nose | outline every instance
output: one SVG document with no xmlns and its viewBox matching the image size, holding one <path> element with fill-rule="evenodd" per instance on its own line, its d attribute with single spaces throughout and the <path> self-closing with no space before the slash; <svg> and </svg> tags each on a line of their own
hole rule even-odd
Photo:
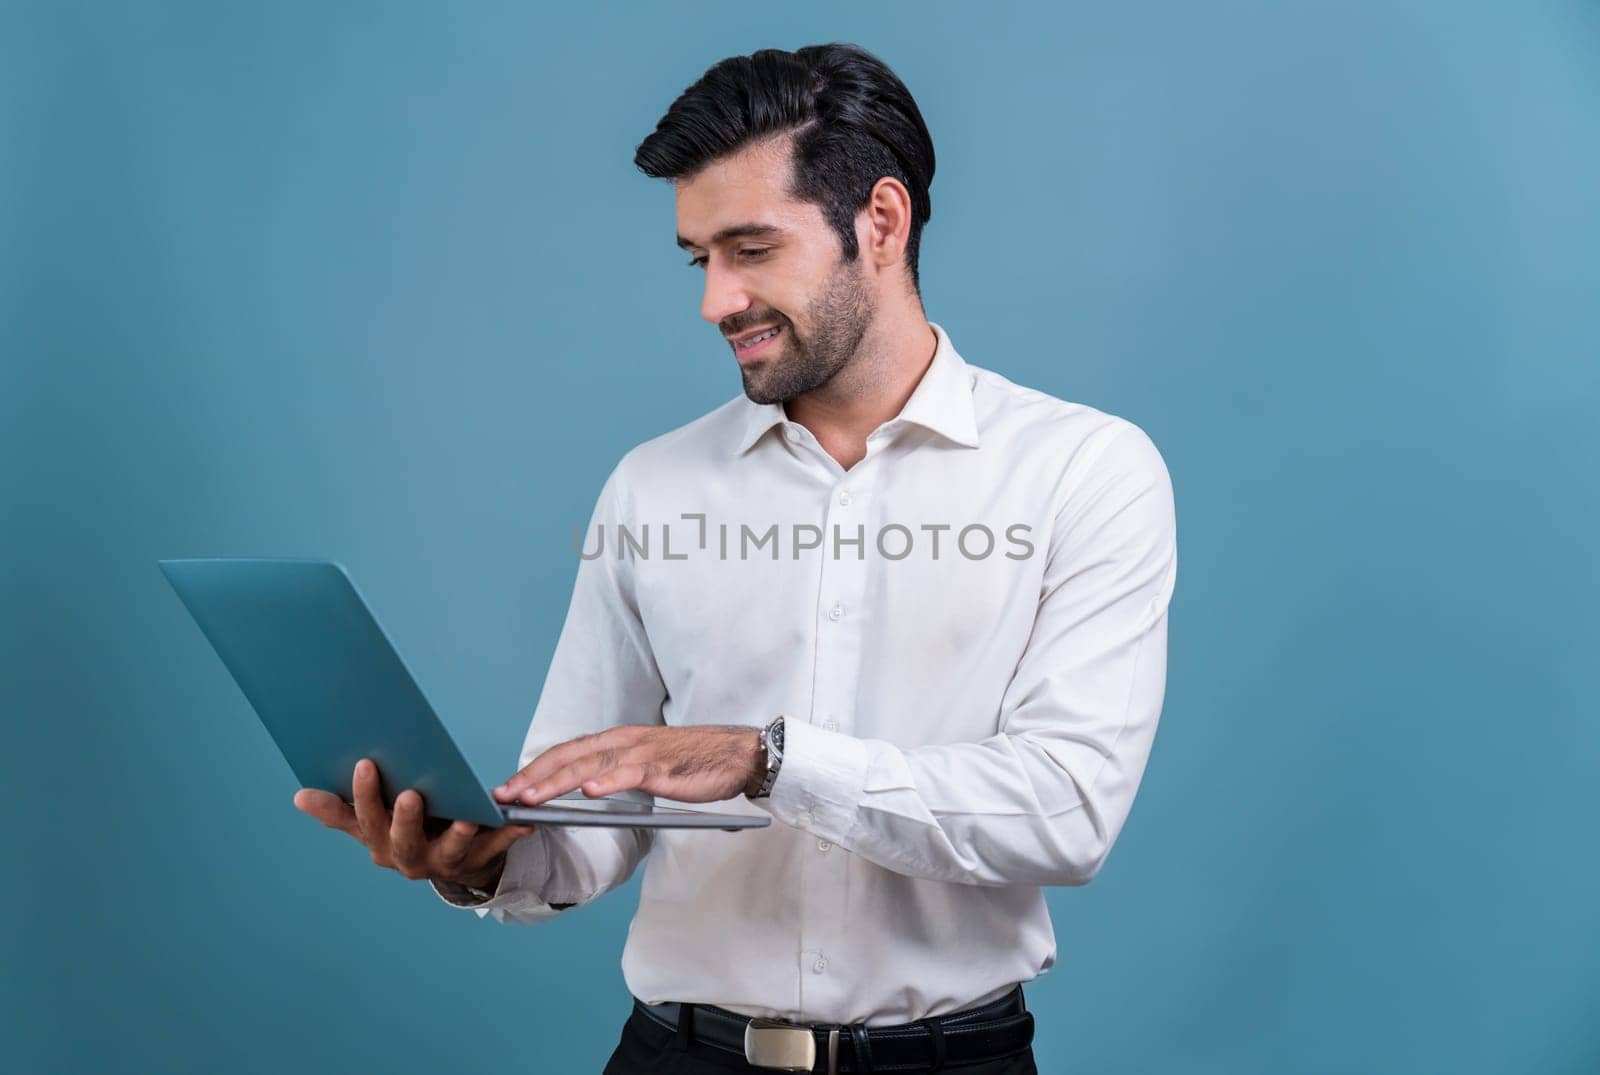
<svg viewBox="0 0 1600 1075">
<path fill-rule="evenodd" d="M 714 258 L 707 262 L 705 270 L 705 288 L 702 300 L 702 317 L 714 325 L 747 309 L 750 304 L 749 296 L 736 273 L 718 267 Z"/>
</svg>

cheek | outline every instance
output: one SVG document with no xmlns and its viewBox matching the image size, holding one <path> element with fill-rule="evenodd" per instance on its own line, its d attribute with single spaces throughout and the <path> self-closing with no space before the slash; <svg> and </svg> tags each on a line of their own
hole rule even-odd
<svg viewBox="0 0 1600 1075">
<path fill-rule="evenodd" d="M 797 335 L 804 336 L 810 328 L 808 317 L 818 297 L 826 290 L 830 277 L 831 263 L 825 261 L 814 264 L 808 259 L 792 256 L 753 272 L 747 280 L 755 305 L 775 313 L 794 327 Z"/>
<path fill-rule="evenodd" d="M 803 324 L 804 312 L 804 304 L 796 301 L 789 290 L 777 285 L 765 285 L 753 293 L 753 306 L 775 315 L 780 320 L 791 325 L 798 323 Z"/>
<path fill-rule="evenodd" d="M 811 295 L 790 278 L 780 282 L 775 281 L 762 292 L 767 306 L 802 334 L 809 326 L 808 321 L 812 306 Z"/>
</svg>

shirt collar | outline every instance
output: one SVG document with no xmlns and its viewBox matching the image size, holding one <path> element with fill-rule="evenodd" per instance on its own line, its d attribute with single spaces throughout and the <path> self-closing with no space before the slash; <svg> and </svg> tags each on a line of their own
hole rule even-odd
<svg viewBox="0 0 1600 1075">
<path fill-rule="evenodd" d="M 973 376 L 940 324 L 929 321 L 938 340 L 932 361 L 898 415 L 885 426 L 906 423 L 920 425 L 964 447 L 978 447 L 979 443 L 973 395 Z M 735 455 L 744 455 L 769 429 L 789 421 L 782 403 L 758 404 L 742 396 L 744 419 L 741 438 L 735 449 Z"/>
</svg>

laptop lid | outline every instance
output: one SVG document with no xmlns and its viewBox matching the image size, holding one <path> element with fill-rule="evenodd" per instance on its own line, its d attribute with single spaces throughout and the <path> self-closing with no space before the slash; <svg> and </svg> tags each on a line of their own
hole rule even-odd
<svg viewBox="0 0 1600 1075">
<path fill-rule="evenodd" d="M 363 757 L 372 757 L 381 772 L 384 802 L 391 807 L 398 790 L 415 787 L 424 797 L 428 814 L 496 827 L 505 824 L 503 812 L 453 740 L 343 566 L 333 561 L 278 558 L 161 559 L 159 566 L 252 705 L 303 786 L 333 791 L 352 802 L 354 765 Z"/>
</svg>

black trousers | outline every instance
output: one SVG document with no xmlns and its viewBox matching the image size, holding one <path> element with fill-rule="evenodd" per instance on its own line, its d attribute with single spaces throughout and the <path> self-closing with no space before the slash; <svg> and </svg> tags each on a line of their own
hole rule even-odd
<svg viewBox="0 0 1600 1075">
<path fill-rule="evenodd" d="M 726 1075 L 731 1072 L 752 1075 L 772 1075 L 772 1069 L 755 1067 L 747 1063 L 743 1058 L 710 1045 L 694 1041 L 680 1042 L 677 1034 L 633 1010 L 624 1025 L 619 1042 L 602 1075 Z M 939 1070 L 946 1075 L 1038 1075 L 1032 1048 L 1003 1058 L 971 1064 L 947 1065 Z M 897 1075 L 934 1072 L 933 1067 L 897 1070 Z M 825 1071 L 826 1059 L 819 1057 L 819 1070 Z"/>
</svg>

